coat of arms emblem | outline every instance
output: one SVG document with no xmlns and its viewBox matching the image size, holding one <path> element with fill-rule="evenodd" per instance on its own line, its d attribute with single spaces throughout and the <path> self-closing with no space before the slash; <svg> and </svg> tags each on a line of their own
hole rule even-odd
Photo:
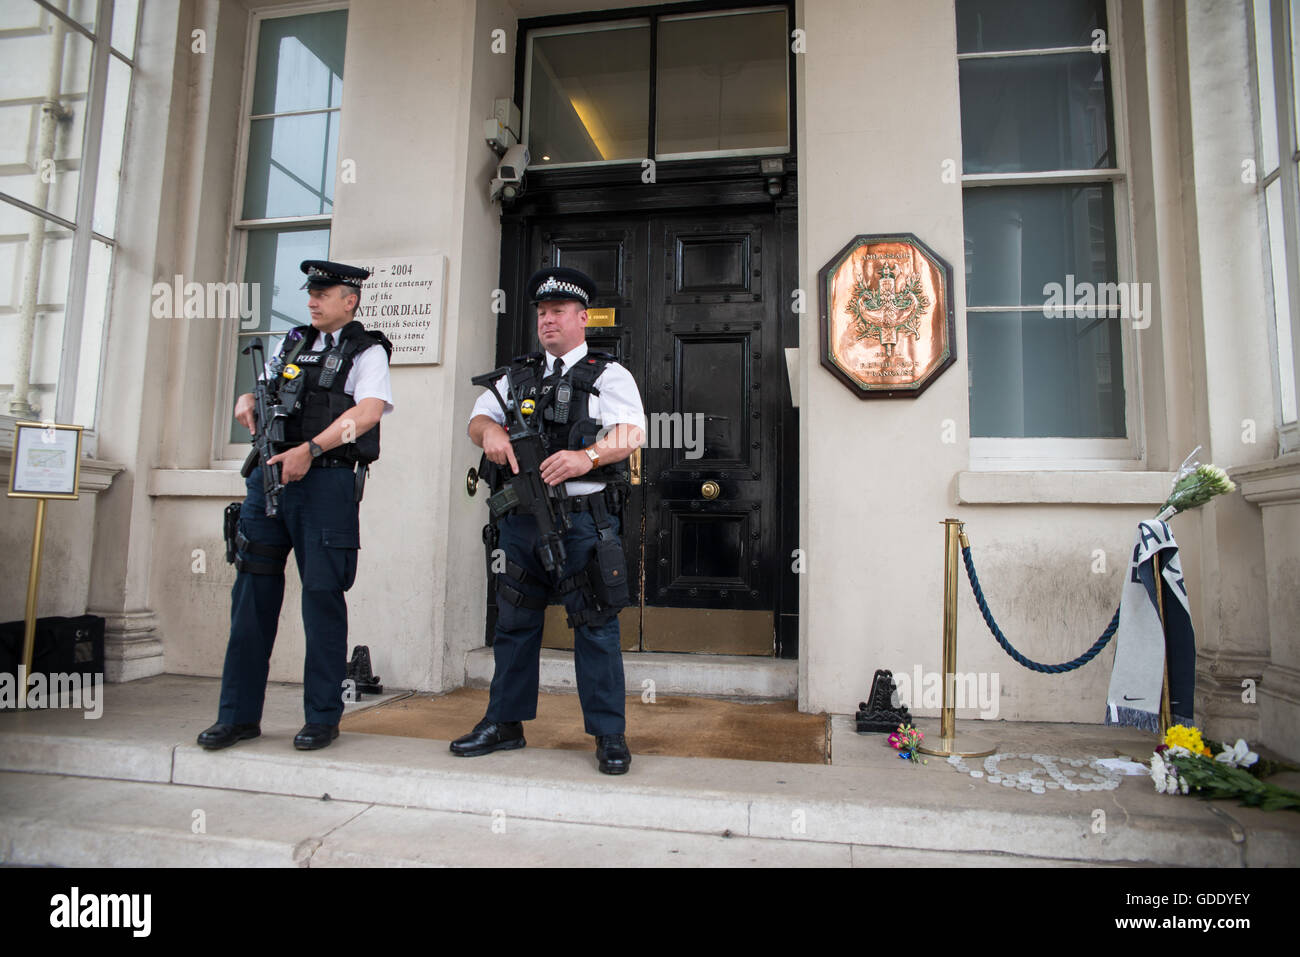
<svg viewBox="0 0 1300 957">
<path fill-rule="evenodd" d="M 822 314 L 822 363 L 862 397 L 916 396 L 954 360 L 955 327 L 950 294 L 952 268 L 912 234 L 855 237 L 819 274 L 819 292 Z"/>
</svg>

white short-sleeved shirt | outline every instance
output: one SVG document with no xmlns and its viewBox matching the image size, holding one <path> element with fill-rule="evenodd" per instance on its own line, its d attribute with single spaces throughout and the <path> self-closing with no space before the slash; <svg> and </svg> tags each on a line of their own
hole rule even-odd
<svg viewBox="0 0 1300 957">
<path fill-rule="evenodd" d="M 365 398 L 379 398 L 385 403 L 382 415 L 386 415 L 393 411 L 390 374 L 388 359 L 384 348 L 377 343 L 363 349 L 354 355 L 344 387 L 344 392 L 358 402 Z M 325 346 L 325 333 L 319 333 L 308 351 L 321 351 Z M 272 341 L 271 355 L 278 355 L 283 341 L 282 337 Z"/>
<path fill-rule="evenodd" d="M 600 394 L 589 395 L 588 414 L 605 428 L 619 424 L 632 424 L 645 432 L 645 419 L 642 401 L 635 380 L 626 368 L 615 362 L 609 362 L 593 384 Z M 497 400 L 485 390 L 475 403 L 469 419 L 485 414 L 499 425 L 505 426 L 505 417 Z M 606 483 L 578 480 L 565 481 L 566 492 L 571 496 L 583 495 L 600 490 Z M 564 369 L 571 369 L 587 355 L 588 345 L 584 342 L 561 357 Z M 510 399 L 504 375 L 494 383 L 496 390 L 509 405 Z M 553 372 L 555 357 L 545 352 L 547 376 Z"/>
</svg>

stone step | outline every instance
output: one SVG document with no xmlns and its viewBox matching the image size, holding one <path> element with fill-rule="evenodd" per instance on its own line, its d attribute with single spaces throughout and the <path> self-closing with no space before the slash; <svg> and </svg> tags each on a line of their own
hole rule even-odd
<svg viewBox="0 0 1300 957">
<path fill-rule="evenodd" d="M 1295 866 L 1300 862 L 1300 822 L 1295 815 L 1157 794 L 1147 776 L 1124 778 L 1113 791 L 1052 790 L 1033 795 L 958 773 L 937 757 L 920 766 L 899 761 L 880 736 L 856 735 L 849 716 L 835 715 L 830 723 L 832 766 L 664 756 L 638 753 L 635 732 L 628 738 L 635 756 L 630 773 L 615 778 L 598 773 L 593 752 L 529 748 L 468 759 L 451 756 L 444 741 L 345 732 L 327 750 L 294 751 L 291 739 L 301 723 L 301 689 L 290 685 L 269 688 L 261 737 L 215 753 L 196 747 L 194 736 L 210 722 L 218 684 L 212 679 L 163 676 L 109 688 L 103 716 L 93 721 L 70 709 L 0 715 L 0 771 L 42 772 L 18 777 L 53 779 L 56 775 L 115 780 L 371 807 L 406 808 L 492 819 L 662 832 L 847 848 L 870 847 L 945 854 L 1004 855 L 1046 860 L 1204 867 Z M 1143 754 L 1150 736 L 1088 726 L 982 722 L 978 729 L 998 739 L 1000 751 L 1071 755 Z M 252 858 L 267 852 L 279 863 L 294 862 L 293 851 L 241 850 Z M 9 795 L 0 791 L 0 810 L 8 805 Z M 250 826 L 249 841 L 264 839 Z"/>
<path fill-rule="evenodd" d="M 637 694 L 652 686 L 657 695 L 695 695 L 768 699 L 795 699 L 798 691 L 798 661 L 764 657 L 625 652 L 623 656 L 627 694 Z M 543 692 L 576 692 L 573 652 L 544 648 L 541 654 L 540 687 Z M 485 689 L 490 685 L 494 668 L 493 650 L 489 647 L 475 649 L 466 655 L 466 686 Z"/>
<path fill-rule="evenodd" d="M 531 820 L 844 845 L 884 846 L 945 852 L 996 853 L 1097 862 L 1145 862 L 1162 865 L 1241 866 L 1243 856 L 1226 823 L 1197 802 L 1168 802 L 1152 814 L 1116 806 L 1114 794 L 1051 793 L 1010 806 L 994 788 L 977 786 L 942 765 L 917 769 L 904 794 L 891 790 L 892 777 L 874 780 L 860 768 L 636 755 L 630 774 L 614 777 L 597 773 L 593 753 L 526 749 L 469 759 L 451 756 L 444 742 L 386 736 L 343 734 L 326 752 L 303 753 L 290 750 L 288 737 L 267 736 L 217 753 L 182 744 L 173 750 L 173 784 L 337 800 Z M 1090 826 L 1095 808 L 1110 808 L 1106 832 L 1096 834 Z M 1148 798 L 1149 781 L 1125 781 L 1138 805 Z"/>
<path fill-rule="evenodd" d="M 0 809 L 0 865 L 73 867 L 405 867 L 412 866 L 779 867 L 990 867 L 1053 867 L 1072 863 L 994 854 L 947 853 L 587 825 L 273 795 L 231 790 L 34 774 L 0 773 L 0 789 L 7 799 Z"/>
</svg>

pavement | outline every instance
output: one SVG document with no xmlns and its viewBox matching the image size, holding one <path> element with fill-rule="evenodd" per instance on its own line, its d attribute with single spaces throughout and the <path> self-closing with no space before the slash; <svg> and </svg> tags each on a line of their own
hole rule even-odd
<svg viewBox="0 0 1300 957">
<path fill-rule="evenodd" d="M 957 732 L 991 738 L 1005 757 L 986 769 L 983 759 L 966 759 L 962 771 L 938 756 L 919 766 L 900 760 L 879 735 L 857 735 L 850 715 L 829 716 L 830 765 L 636 755 L 636 728 L 628 728 L 634 766 L 623 777 L 598 774 L 593 753 L 529 748 L 471 759 L 455 758 L 442 741 L 345 732 L 327 750 L 294 751 L 291 738 L 301 725 L 301 687 L 290 683 L 269 686 L 261 737 L 214 753 L 193 743 L 216 711 L 217 679 L 164 675 L 103 688 L 102 717 L 89 719 L 73 708 L 0 712 L 0 864 L 74 866 L 605 866 L 1282 867 L 1300 865 L 1300 815 L 1155 793 L 1149 776 L 1117 777 L 1089 765 L 1095 758 L 1149 758 L 1153 737 L 1133 729 L 1049 723 L 959 722 Z M 347 705 L 351 713 L 400 696 L 400 692 Z M 1299 775 L 1283 775 L 1277 782 L 1295 791 Z M 934 740 L 938 720 L 917 722 Z"/>
</svg>

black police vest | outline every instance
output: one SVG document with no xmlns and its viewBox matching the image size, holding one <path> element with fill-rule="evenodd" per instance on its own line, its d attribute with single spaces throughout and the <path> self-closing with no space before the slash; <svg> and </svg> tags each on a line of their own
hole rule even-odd
<svg viewBox="0 0 1300 957">
<path fill-rule="evenodd" d="M 289 410 L 284 430 L 286 447 L 292 447 L 313 439 L 356 403 L 344 390 L 355 356 L 375 344 L 382 345 L 390 358 L 392 345 L 381 331 L 367 331 L 359 321 L 353 320 L 335 333 L 337 341 L 333 348 L 320 351 L 301 350 L 293 357 L 293 333 L 286 337 L 280 355 L 282 361 L 298 366 L 300 373 L 291 379 L 279 376 L 279 401 Z M 330 450 L 327 454 L 366 464 L 378 459 L 380 452 L 380 427 L 377 422 L 374 427 L 357 437 L 355 441 Z M 295 327 L 311 343 L 320 335 L 311 325 Z"/>
<path fill-rule="evenodd" d="M 615 357 L 606 353 L 591 351 L 559 377 L 546 375 L 544 353 L 533 353 L 515 358 L 511 364 L 511 377 L 522 404 L 531 401 L 534 407 L 532 413 L 526 417 L 531 426 L 537 427 L 536 417 L 541 416 L 541 433 L 548 453 L 564 450 L 580 450 L 594 443 L 602 428 L 601 422 L 590 415 L 590 395 L 600 395 L 595 382 Z M 612 465 L 600 466 L 579 477 L 577 481 L 624 482 L 628 477 L 627 459 Z"/>
</svg>

